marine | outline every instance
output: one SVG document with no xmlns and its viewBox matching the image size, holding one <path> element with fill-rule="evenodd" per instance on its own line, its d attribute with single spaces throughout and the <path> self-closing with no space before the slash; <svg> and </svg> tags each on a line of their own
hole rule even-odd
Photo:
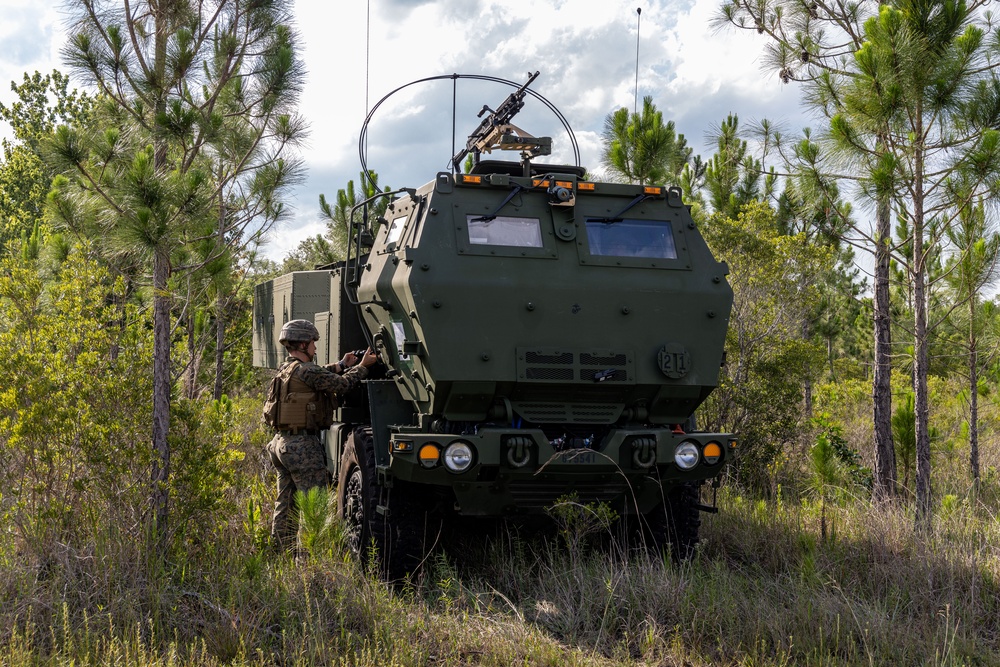
<svg viewBox="0 0 1000 667">
<path fill-rule="evenodd" d="M 271 526 L 271 545 L 278 551 L 290 550 L 295 546 L 298 522 L 295 501 L 296 492 L 328 485 L 329 476 L 320 434 L 332 424 L 338 399 L 367 377 L 368 370 L 378 359 L 369 348 L 359 360 L 358 355 L 348 353 L 337 363 L 321 366 L 314 363 L 319 332 L 311 321 L 300 319 L 287 322 L 281 329 L 279 341 L 289 355 L 279 368 L 270 388 L 264 410 L 264 420 L 277 431 L 265 449 L 277 473 L 277 491 Z"/>
</svg>

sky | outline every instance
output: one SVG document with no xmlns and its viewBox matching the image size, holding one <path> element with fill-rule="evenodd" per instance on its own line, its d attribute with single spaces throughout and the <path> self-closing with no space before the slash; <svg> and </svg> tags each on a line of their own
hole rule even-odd
<svg viewBox="0 0 1000 667">
<path fill-rule="evenodd" d="M 551 102 L 568 119 L 580 148 L 580 164 L 600 174 L 600 136 L 606 115 L 620 107 L 632 108 L 647 95 L 705 159 L 715 152 L 707 137 L 729 113 L 738 113 L 742 125 L 767 117 L 793 133 L 811 124 L 800 107 L 798 89 L 761 70 L 762 41 L 756 34 L 714 29 L 709 25 L 721 0 L 533 0 L 529 2 L 487 0 L 299 0 L 293 5 L 302 58 L 308 73 L 299 108 L 311 128 L 304 154 L 308 180 L 293 193 L 291 219 L 274 231 L 264 253 L 278 261 L 306 236 L 324 232 L 318 202 L 320 192 L 331 198 L 361 171 L 358 139 L 366 114 L 388 93 L 415 80 L 454 73 L 495 77 L 523 84 L 531 71 L 540 73 L 531 88 Z M 453 81 L 449 79 L 410 86 L 377 107 L 367 130 L 367 165 L 385 186 L 418 187 L 448 169 L 453 145 L 452 120 Z M 7 82 L 21 81 L 25 72 L 60 70 L 73 76 L 59 56 L 67 35 L 62 3 L 33 0 L 0 0 L 0 101 L 8 105 L 16 99 Z M 454 141 L 459 149 L 481 120 L 475 116 L 485 104 L 494 109 L 513 89 L 501 84 L 459 79 L 455 87 L 456 127 Z M 553 163 L 573 163 L 570 143 L 557 117 L 531 97 L 513 123 L 534 136 L 553 136 Z M 0 122 L 0 136 L 10 136 L 9 127 Z"/>
</svg>

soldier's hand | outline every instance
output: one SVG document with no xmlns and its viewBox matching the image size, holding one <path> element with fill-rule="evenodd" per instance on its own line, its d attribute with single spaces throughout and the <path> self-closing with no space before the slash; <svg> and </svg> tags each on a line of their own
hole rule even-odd
<svg viewBox="0 0 1000 667">
<path fill-rule="evenodd" d="M 365 353 L 364 356 L 360 362 L 362 366 L 367 368 L 370 367 L 376 363 L 378 359 L 374 352 L 371 348 L 368 348 Z"/>
<path fill-rule="evenodd" d="M 358 363 L 357 356 L 352 352 L 347 352 L 339 362 L 342 369 L 346 371 L 348 368 L 352 367 Z"/>
</svg>

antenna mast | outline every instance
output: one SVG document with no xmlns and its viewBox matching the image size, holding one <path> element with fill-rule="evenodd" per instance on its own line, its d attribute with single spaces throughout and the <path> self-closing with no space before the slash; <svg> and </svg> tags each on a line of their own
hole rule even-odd
<svg viewBox="0 0 1000 667">
<path fill-rule="evenodd" d="M 366 48 L 365 71 L 365 111 L 366 117 L 369 112 L 369 91 L 370 69 L 370 29 L 371 25 L 370 4 L 370 0 L 368 0 L 366 7 Z"/>
<path fill-rule="evenodd" d="M 634 96 L 634 109 L 633 113 L 637 114 L 638 79 L 639 65 L 639 33 L 641 25 L 641 8 L 636 8 L 637 16 L 637 26 L 636 49 L 635 83 Z"/>
</svg>

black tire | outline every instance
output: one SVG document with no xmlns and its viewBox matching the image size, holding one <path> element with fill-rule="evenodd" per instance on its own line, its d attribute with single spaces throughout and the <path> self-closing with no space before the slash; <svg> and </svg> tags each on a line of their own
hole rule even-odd
<svg viewBox="0 0 1000 667">
<path fill-rule="evenodd" d="M 672 559 L 676 564 L 690 559 L 694 554 L 698 543 L 701 520 L 700 511 L 696 508 L 700 501 L 700 485 L 688 483 L 678 486 L 670 490 L 666 497 L 665 503 L 647 516 L 649 528 L 652 534 L 653 543 L 661 550 L 669 546 Z"/>
<path fill-rule="evenodd" d="M 380 575 L 391 580 L 400 579 L 415 570 L 421 560 L 419 520 L 399 491 L 386 489 L 377 483 L 373 433 L 370 427 L 362 427 L 354 430 L 345 443 L 339 469 L 337 514 L 342 523 L 349 549 L 359 560 L 377 568 Z M 389 509 L 384 514 L 376 510 L 380 504 Z"/>
</svg>

